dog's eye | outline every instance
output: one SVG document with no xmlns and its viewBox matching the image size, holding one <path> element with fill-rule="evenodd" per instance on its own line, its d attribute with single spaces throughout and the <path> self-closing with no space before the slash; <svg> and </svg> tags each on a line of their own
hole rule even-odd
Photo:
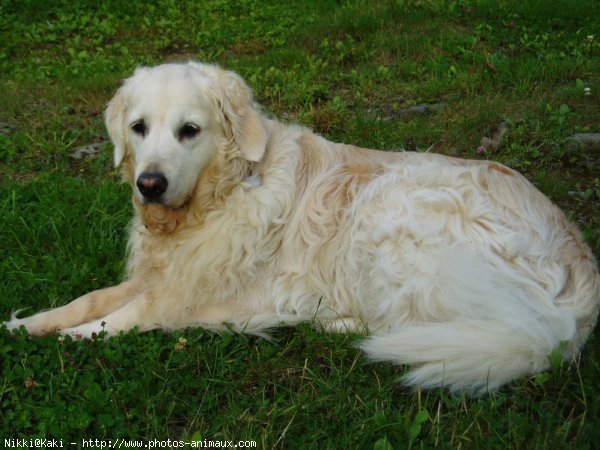
<svg viewBox="0 0 600 450">
<path fill-rule="evenodd" d="M 135 133 L 141 136 L 144 136 L 147 132 L 147 127 L 144 121 L 140 120 L 133 123 L 132 122 L 131 128 Z"/>
<path fill-rule="evenodd" d="M 179 138 L 180 140 L 192 138 L 199 134 L 200 132 L 200 127 L 194 124 L 190 123 L 186 123 L 180 128 L 179 133 Z"/>
</svg>

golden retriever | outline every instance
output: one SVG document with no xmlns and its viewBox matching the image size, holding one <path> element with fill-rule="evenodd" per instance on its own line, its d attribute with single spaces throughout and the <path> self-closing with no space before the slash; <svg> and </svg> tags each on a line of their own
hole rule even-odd
<svg viewBox="0 0 600 450">
<path fill-rule="evenodd" d="M 549 355 L 558 349 L 566 360 L 576 354 L 595 325 L 600 303 L 600 280 L 595 259 L 574 225 L 520 174 L 495 162 L 462 160 L 429 153 L 383 152 L 330 142 L 306 128 L 269 119 L 256 106 L 250 89 L 240 76 L 213 65 L 192 62 L 137 69 L 108 104 L 105 121 L 114 146 L 114 164 L 122 166 L 124 179 L 132 186 L 135 215 L 130 228 L 127 278 L 119 285 L 89 293 L 64 306 L 21 319 L 14 314 L 7 326 L 12 329 L 23 325 L 32 335 L 58 331 L 84 337 L 103 331 L 111 335 L 137 327 L 139 331 L 193 327 L 221 329 L 226 325 L 238 331 L 259 334 L 278 325 L 312 321 L 326 330 L 365 332 L 370 334 L 360 345 L 369 358 L 413 365 L 403 381 L 412 386 L 439 387 L 479 393 L 495 389 L 511 380 L 549 368 Z"/>
</svg>

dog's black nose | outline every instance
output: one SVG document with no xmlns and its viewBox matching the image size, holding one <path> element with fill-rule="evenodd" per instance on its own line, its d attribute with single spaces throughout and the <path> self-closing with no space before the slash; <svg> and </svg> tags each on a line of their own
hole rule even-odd
<svg viewBox="0 0 600 450">
<path fill-rule="evenodd" d="M 157 200 L 166 190 L 168 186 L 168 182 L 164 174 L 157 172 L 144 172 L 139 175 L 136 184 L 139 190 L 144 197 L 149 200 Z"/>
</svg>

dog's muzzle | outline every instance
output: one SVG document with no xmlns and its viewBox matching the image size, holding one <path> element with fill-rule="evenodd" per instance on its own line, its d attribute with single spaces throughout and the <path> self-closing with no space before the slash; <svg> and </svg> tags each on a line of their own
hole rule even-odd
<svg viewBox="0 0 600 450">
<path fill-rule="evenodd" d="M 146 200 L 152 202 L 157 202 L 167 189 L 168 185 L 168 181 L 162 172 L 142 172 L 139 176 L 136 182 L 137 187 Z"/>
</svg>

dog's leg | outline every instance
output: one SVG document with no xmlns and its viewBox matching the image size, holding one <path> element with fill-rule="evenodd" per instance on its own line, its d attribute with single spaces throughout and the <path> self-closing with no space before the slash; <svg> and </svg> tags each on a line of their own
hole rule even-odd
<svg viewBox="0 0 600 450">
<path fill-rule="evenodd" d="M 259 333 L 270 326 L 263 321 L 258 325 L 252 322 L 253 313 L 237 305 L 227 302 L 220 304 L 204 305 L 193 310 L 188 308 L 187 314 L 174 321 L 168 314 L 169 308 L 165 308 L 164 302 L 153 301 L 158 297 L 148 290 L 141 293 L 134 299 L 120 308 L 101 318 L 69 328 L 64 328 L 60 330 L 62 334 L 70 335 L 76 338 L 90 338 L 94 334 L 105 332 L 107 336 L 113 336 L 136 328 L 139 333 L 160 328 L 168 330 L 199 326 L 210 330 L 221 330 L 225 327 L 239 330 L 240 332 Z"/>
<path fill-rule="evenodd" d="M 125 304 L 133 299 L 141 292 L 140 283 L 130 280 L 115 286 L 90 292 L 63 306 L 38 313 L 32 316 L 20 319 L 14 317 L 5 324 L 10 329 L 15 329 L 23 325 L 31 335 L 40 335 L 54 332 L 60 329 L 74 327 L 80 324 L 89 322 L 94 319 L 100 318 L 120 308 Z"/>
<path fill-rule="evenodd" d="M 142 293 L 134 299 L 103 317 L 68 328 L 63 328 L 59 331 L 65 335 L 70 335 L 76 338 L 90 338 L 94 335 L 104 331 L 108 336 L 116 335 L 120 332 L 126 332 L 137 327 L 138 331 L 142 332 L 161 327 L 157 320 L 152 320 L 152 317 L 156 317 L 156 312 L 149 301 L 145 293 Z"/>
</svg>

